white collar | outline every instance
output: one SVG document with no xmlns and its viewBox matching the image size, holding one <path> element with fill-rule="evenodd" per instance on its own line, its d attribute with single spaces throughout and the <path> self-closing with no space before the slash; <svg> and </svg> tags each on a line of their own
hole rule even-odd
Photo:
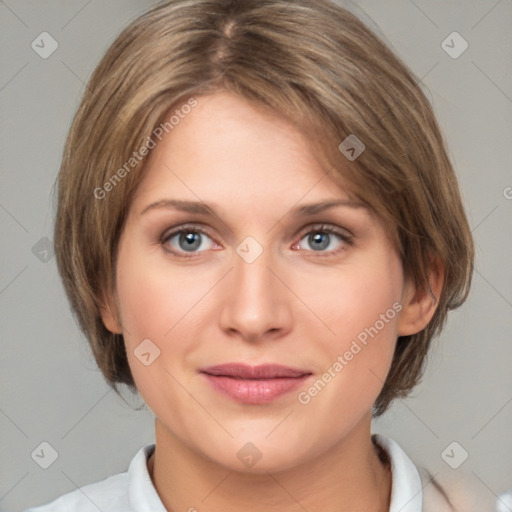
<svg viewBox="0 0 512 512">
<path fill-rule="evenodd" d="M 422 483 L 419 472 L 414 464 L 400 446 L 393 439 L 381 434 L 372 434 L 372 438 L 386 451 L 390 459 L 391 464 L 392 482 L 390 506 L 389 512 L 422 512 L 423 494 Z"/>
<path fill-rule="evenodd" d="M 140 449 L 133 458 L 128 469 L 128 491 L 129 501 L 132 507 L 135 512 L 145 512 L 150 509 L 153 512 L 167 512 L 158 495 L 151 480 L 147 466 L 147 461 L 155 449 L 155 444 L 149 444 Z"/>
</svg>

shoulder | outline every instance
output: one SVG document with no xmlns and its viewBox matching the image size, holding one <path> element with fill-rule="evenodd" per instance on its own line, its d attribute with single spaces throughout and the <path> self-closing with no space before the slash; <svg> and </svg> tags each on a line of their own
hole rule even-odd
<svg viewBox="0 0 512 512">
<path fill-rule="evenodd" d="M 433 474 L 424 467 L 417 467 L 422 481 L 423 493 L 424 512 L 494 512 L 494 502 L 490 493 L 484 491 L 481 485 L 474 485 L 476 484 L 469 475 L 461 474 L 452 475 L 442 474 Z M 478 492 L 480 488 L 483 492 Z"/>
<path fill-rule="evenodd" d="M 372 439 L 386 451 L 390 459 L 392 474 L 391 511 L 399 510 L 405 512 L 494 512 L 494 502 L 491 495 L 479 481 L 475 481 L 475 475 L 458 472 L 444 472 L 436 471 L 432 473 L 426 468 L 412 461 L 406 453 L 396 441 L 382 434 L 373 434 Z"/>
<path fill-rule="evenodd" d="M 98 510 L 112 512 L 131 512 L 141 504 L 154 512 L 165 511 L 154 489 L 147 468 L 147 458 L 155 448 L 154 443 L 140 448 L 131 461 L 127 471 L 109 477 L 101 481 L 80 487 L 73 491 L 63 495 L 47 504 L 27 509 L 23 512 L 98 512 Z"/>
<path fill-rule="evenodd" d="M 47 504 L 27 509 L 23 512 L 98 512 L 98 510 L 112 510 L 112 512 L 119 510 L 130 511 L 127 495 L 128 480 L 127 473 L 122 473 L 108 477 L 102 481 L 86 485 L 62 496 Z"/>
</svg>

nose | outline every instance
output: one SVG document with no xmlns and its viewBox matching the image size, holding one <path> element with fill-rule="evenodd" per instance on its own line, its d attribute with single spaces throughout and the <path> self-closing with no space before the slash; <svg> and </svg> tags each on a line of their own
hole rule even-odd
<svg viewBox="0 0 512 512">
<path fill-rule="evenodd" d="M 292 324 L 292 313 L 291 309 L 293 293 L 286 286 L 286 278 L 283 274 L 283 266 L 277 263 L 270 250 L 266 248 L 254 261 L 247 260 L 235 252 L 233 256 L 233 268 L 224 281 L 223 289 L 222 310 L 220 316 L 220 326 L 230 337 L 238 337 L 251 343 L 271 339 L 276 339 L 283 336 L 291 330 Z"/>
</svg>

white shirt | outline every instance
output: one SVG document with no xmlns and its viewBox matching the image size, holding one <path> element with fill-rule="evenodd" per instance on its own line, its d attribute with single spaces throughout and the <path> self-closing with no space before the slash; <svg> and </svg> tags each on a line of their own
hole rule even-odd
<svg viewBox="0 0 512 512">
<path fill-rule="evenodd" d="M 512 488 L 510 490 L 504 493 L 500 494 L 497 498 L 495 508 L 495 512 L 509 512 L 512 508 Z"/>
<path fill-rule="evenodd" d="M 117 474 L 99 482 L 87 485 L 60 497 L 48 504 L 28 509 L 24 512 L 96 512 L 100 510 L 108 512 L 167 512 L 152 483 L 147 466 L 147 460 L 154 450 L 156 444 L 148 444 L 136 453 L 130 464 L 127 472 Z M 390 458 L 392 478 L 391 500 L 389 512 L 441 512 L 449 509 L 443 502 L 442 496 L 433 489 L 424 494 L 422 481 L 419 471 L 399 445 L 393 440 L 381 434 L 372 434 L 377 443 L 385 450 Z"/>
</svg>

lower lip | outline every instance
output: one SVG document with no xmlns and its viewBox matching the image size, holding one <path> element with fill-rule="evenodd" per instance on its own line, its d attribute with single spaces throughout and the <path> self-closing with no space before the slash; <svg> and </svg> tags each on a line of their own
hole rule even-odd
<svg viewBox="0 0 512 512">
<path fill-rule="evenodd" d="M 270 402 L 282 396 L 291 392 L 301 386 L 311 375 L 306 375 L 301 377 L 291 378 L 255 379 L 239 379 L 223 376 L 216 376 L 203 373 L 214 389 L 238 401 L 250 404 L 262 404 Z"/>
</svg>

